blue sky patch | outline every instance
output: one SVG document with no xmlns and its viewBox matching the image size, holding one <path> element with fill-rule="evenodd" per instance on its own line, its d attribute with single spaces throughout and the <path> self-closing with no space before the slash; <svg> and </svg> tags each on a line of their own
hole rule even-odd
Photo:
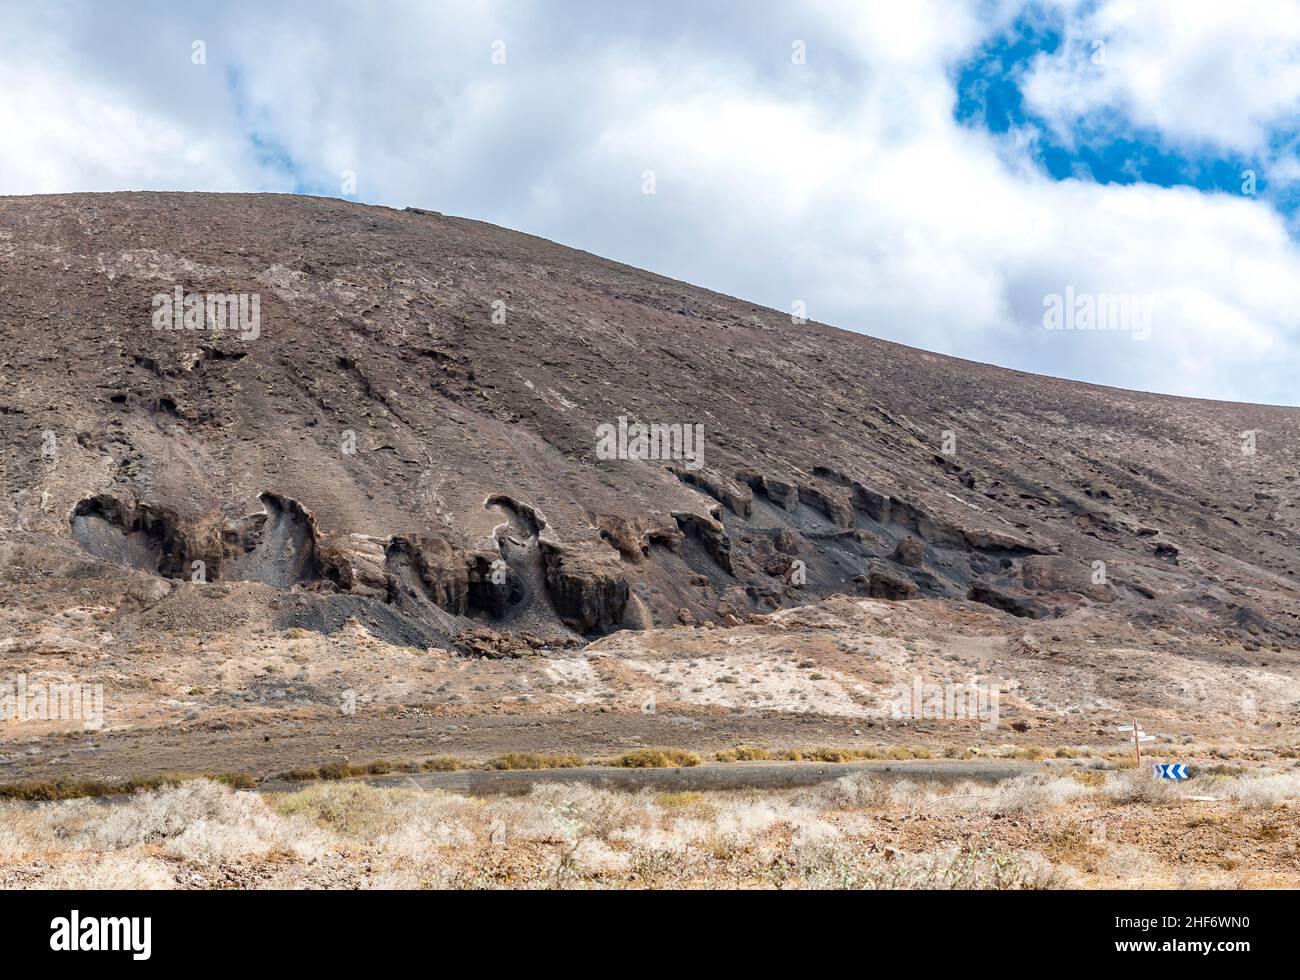
<svg viewBox="0 0 1300 980">
<path fill-rule="evenodd" d="M 1171 145 L 1156 131 L 1135 127 L 1123 112 L 1112 108 L 1080 117 L 1066 140 L 1025 104 L 1021 86 L 1039 55 L 1060 56 L 1063 42 L 1060 18 L 1037 9 L 1015 21 L 1007 31 L 987 42 L 967 61 L 957 67 L 954 80 L 957 94 L 955 119 L 967 128 L 1032 136 L 1025 149 L 1044 172 L 1055 180 L 1078 179 L 1103 184 L 1149 184 L 1164 187 L 1186 186 L 1205 192 L 1243 193 L 1244 170 L 1255 172 L 1255 193 L 1290 218 L 1300 203 L 1300 190 L 1272 195 L 1260 161 L 1224 155 L 1213 148 Z"/>
</svg>

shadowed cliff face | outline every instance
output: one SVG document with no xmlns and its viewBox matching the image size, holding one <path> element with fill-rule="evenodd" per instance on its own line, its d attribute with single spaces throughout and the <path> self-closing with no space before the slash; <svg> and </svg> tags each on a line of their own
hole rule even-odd
<svg viewBox="0 0 1300 980">
<path fill-rule="evenodd" d="M 453 646 L 461 636 L 496 630 L 491 652 L 534 649 L 630 628 L 736 620 L 838 593 L 979 602 L 1019 617 L 1046 620 L 1092 608 L 1101 619 L 1158 625 L 1185 617 L 1207 632 L 1253 645 L 1294 646 L 1300 627 L 1295 577 L 1300 570 L 1300 410 L 1173 399 L 1029 376 L 914 350 L 808 322 L 476 221 L 307 198 L 259 195 L 117 194 L 0 199 L 0 439 L 4 446 L 0 588 L 18 602 L 32 590 L 124 594 L 149 575 L 170 584 L 148 601 L 166 603 L 180 590 L 247 582 L 276 623 L 332 631 L 352 616 L 391 642 Z"/>
</svg>

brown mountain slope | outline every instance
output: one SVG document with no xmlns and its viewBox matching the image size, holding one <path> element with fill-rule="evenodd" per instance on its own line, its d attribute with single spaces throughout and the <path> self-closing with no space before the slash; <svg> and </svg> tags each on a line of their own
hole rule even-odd
<svg viewBox="0 0 1300 980">
<path fill-rule="evenodd" d="M 808 322 L 501 228 L 440 215 L 289 196 L 134 193 L 0 199 L 0 437 L 5 451 L 0 509 L 0 633 L 14 650 L 72 643 L 47 636 L 71 607 L 87 608 L 101 648 L 120 651 L 186 632 L 202 641 L 250 626 L 335 633 L 351 618 L 388 644 L 507 653 L 569 645 L 620 629 L 737 621 L 837 594 L 974 601 L 1031 620 L 1079 617 L 1230 643 L 1236 650 L 1293 650 L 1300 635 L 1300 410 L 1180 399 L 1065 382 L 934 355 Z M 701 467 L 686 459 L 601 459 L 599 432 L 620 420 L 703 427 Z M 257 330 L 172 329 L 155 324 L 155 296 L 182 293 L 257 294 Z"/>
</svg>

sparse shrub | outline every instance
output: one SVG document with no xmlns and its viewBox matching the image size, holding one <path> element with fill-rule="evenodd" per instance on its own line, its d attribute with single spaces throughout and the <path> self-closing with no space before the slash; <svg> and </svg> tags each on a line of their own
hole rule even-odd
<svg viewBox="0 0 1300 980">
<path fill-rule="evenodd" d="M 821 787 L 819 795 L 822 802 L 831 808 L 840 809 L 852 809 L 859 808 L 882 809 L 889 806 L 892 798 L 891 790 L 887 782 L 871 774 L 859 772 L 835 780 Z"/>
<path fill-rule="evenodd" d="M 71 781 L 32 780 L 16 783 L 0 785 L 0 798 L 29 801 L 52 801 L 90 795 L 103 795 L 103 792 L 88 791 L 83 793 L 73 787 L 87 788 L 89 784 L 82 782 L 76 785 Z"/>
<path fill-rule="evenodd" d="M 922 854 L 891 854 L 887 857 L 835 841 L 801 852 L 798 872 L 807 888 L 898 889 L 1038 889 L 1068 887 L 1075 880 L 1072 871 L 1055 866 L 1035 852 L 1018 851 L 1002 852 L 987 848 L 946 849 Z"/>
<path fill-rule="evenodd" d="M 341 760 L 336 760 L 321 765 L 318 770 L 319 778 L 327 780 L 337 780 L 347 778 L 353 774 L 353 767 L 348 763 Z"/>
<path fill-rule="evenodd" d="M 863 888 L 1068 888 L 1080 882 L 1073 867 L 1123 883 L 1205 885 L 1202 876 L 1181 880 L 1170 850 L 1109 848 L 1094 829 L 1120 816 L 1093 804 L 1042 820 L 1014 820 L 1042 852 L 1005 849 L 996 832 L 1006 825 L 975 819 L 978 814 L 1033 812 L 1098 792 L 1141 804 L 1181 798 L 1147 771 L 1115 773 L 1063 766 L 1056 773 L 1044 772 L 991 785 L 967 782 L 945 787 L 854 770 L 818 786 L 788 791 L 625 792 L 549 780 L 525 796 L 475 797 L 440 791 L 377 788 L 360 781 L 323 781 L 290 793 L 238 793 L 215 781 L 164 775 L 109 787 L 115 794 L 132 784 L 137 792 L 108 806 L 87 797 L 42 803 L 0 802 L 0 863 L 36 863 L 26 882 L 39 887 L 161 887 L 220 884 L 231 861 L 257 868 L 257 883 L 271 887 L 319 886 L 346 869 L 349 884 L 365 887 L 747 886 Z M 1183 829 L 1212 824 L 1239 834 L 1249 847 L 1285 855 L 1288 824 L 1282 812 L 1245 819 L 1231 804 L 1178 812 Z M 1238 778 L 1202 776 L 1212 792 L 1246 807 L 1268 806 L 1300 795 L 1300 771 Z M 910 832 L 894 837 L 905 850 L 882 849 L 885 818 L 901 814 Z M 869 750 L 795 750 L 810 758 L 915 750 L 892 747 Z M 952 831 L 980 842 L 960 850 L 940 847 Z M 323 868 L 311 863 L 333 850 L 346 864 L 332 858 Z M 229 781 L 245 785 L 252 778 L 232 773 Z M 912 824 L 920 816 L 949 824 Z M 349 773 L 365 772 L 369 765 L 347 766 Z M 649 749 L 668 757 L 681 749 Z M 513 758 L 534 765 L 541 757 Z"/>
<path fill-rule="evenodd" d="M 577 843 L 570 855 L 573 871 L 581 877 L 596 877 L 625 871 L 631 864 L 631 856 L 625 852 L 616 850 L 602 840 L 585 838 Z"/>
<path fill-rule="evenodd" d="M 269 806 L 282 816 L 304 818 L 331 831 L 372 844 L 383 849 L 397 848 L 409 854 L 431 856 L 442 843 L 468 843 L 472 828 L 477 829 L 482 810 L 482 805 L 455 796 L 404 789 L 381 789 L 357 782 L 319 783 L 298 792 L 269 797 Z M 463 825 L 465 832 L 457 836 L 450 827 L 451 823 Z"/>
<path fill-rule="evenodd" d="M 856 759 L 901 761 L 916 758 L 931 758 L 932 754 L 929 749 L 923 747 L 889 746 L 875 746 L 861 749 L 850 750 L 852 755 Z"/>
<path fill-rule="evenodd" d="M 704 793 L 689 791 L 684 792 L 659 794 L 655 799 L 656 804 L 664 809 L 673 810 L 700 806 L 705 800 Z"/>
<path fill-rule="evenodd" d="M 123 795 L 175 786 L 187 780 L 201 778 L 190 774 L 168 774 L 155 776 L 133 778 L 121 783 L 109 783 L 97 780 L 75 779 L 40 780 L 0 785 L 0 799 L 10 799 L 30 801 L 53 801 Z"/>
<path fill-rule="evenodd" d="M 536 770 L 574 768 L 582 766 L 583 762 L 580 757 L 570 754 L 546 754 L 511 752 L 498 757 L 485 764 L 485 768 L 497 770 Z"/>
<path fill-rule="evenodd" d="M 1102 874 L 1115 877 L 1128 884 L 1158 873 L 1158 865 L 1147 849 L 1126 844 L 1119 844 L 1111 846 L 1098 862 L 1097 869 Z"/>
<path fill-rule="evenodd" d="M 1167 781 L 1155 778 L 1151 770 L 1145 767 L 1141 769 L 1133 769 L 1116 772 L 1110 777 L 1102 788 L 1104 793 L 1118 803 L 1166 804 L 1175 802 L 1180 798 Z"/>
<path fill-rule="evenodd" d="M 801 756 L 804 761 L 811 761 L 833 763 L 841 763 L 853 761 L 854 756 L 852 751 L 822 747 L 802 750 Z"/>
<path fill-rule="evenodd" d="M 671 880 L 681 875 L 684 866 L 689 859 L 686 854 L 672 849 L 643 847 L 636 847 L 630 852 L 628 869 L 634 880 L 662 885 L 665 878 Z"/>
<path fill-rule="evenodd" d="M 1248 768 L 1240 765 L 1220 763 L 1214 763 L 1206 765 L 1198 766 L 1196 770 L 1197 777 L 1210 776 L 1241 776 L 1251 772 Z"/>
<path fill-rule="evenodd" d="M 452 757 L 441 756 L 431 758 L 424 761 L 420 768 L 424 771 L 433 772 L 443 772 L 458 771 L 469 766 Z"/>
<path fill-rule="evenodd" d="M 1106 783 L 1106 778 L 1103 773 L 1094 769 L 1082 770 L 1084 769 L 1072 769 L 1067 773 L 1067 777 L 1073 779 L 1080 784 L 1093 789 L 1099 789 Z"/>
<path fill-rule="evenodd" d="M 700 764 L 702 760 L 696 753 L 676 748 L 649 748 L 631 751 L 609 761 L 610 765 L 625 768 L 662 768 L 693 767 Z"/>
<path fill-rule="evenodd" d="M 211 777 L 216 781 L 232 789 L 245 790 L 255 789 L 257 785 L 257 779 L 249 773 L 226 773 Z"/>
<path fill-rule="evenodd" d="M 1019 759 L 1034 761 L 1040 761 L 1048 757 L 1047 750 L 1040 746 L 1013 746 L 1007 745 L 1002 748 L 998 754 L 1000 758 Z"/>
<path fill-rule="evenodd" d="M 160 890 L 176 888 L 176 882 L 170 867 L 163 861 L 153 857 L 112 853 L 94 856 L 57 865 L 41 876 L 34 884 L 41 889 L 58 890 L 73 889 L 118 890 Z"/>
<path fill-rule="evenodd" d="M 309 824 L 281 820 L 256 793 L 236 792 L 213 780 L 195 778 L 158 791 L 144 792 L 108 808 L 84 798 L 50 805 L 43 818 L 65 850 L 121 851 L 142 846 L 157 847 L 171 854 L 203 864 L 246 856 L 276 852 L 307 858 L 319 855 L 326 843 Z"/>
<path fill-rule="evenodd" d="M 556 830 L 567 840 L 576 841 L 586 836 L 607 840 L 620 828 L 637 832 L 653 823 L 653 805 L 646 796 L 605 790 L 577 783 L 548 783 L 535 786 L 523 805 L 535 813 L 540 809 L 549 816 L 553 837 Z M 494 815 L 507 808 L 498 803 L 490 809 Z"/>
<path fill-rule="evenodd" d="M 996 785 L 986 801 L 986 808 L 996 811 L 1020 812 L 1044 810 L 1061 805 L 1079 796 L 1087 795 L 1090 791 L 1088 787 L 1077 780 L 1063 777 L 1048 778 L 1038 775 L 1028 775 L 1007 780 Z"/>
<path fill-rule="evenodd" d="M 1243 808 L 1252 809 L 1274 806 L 1286 800 L 1300 798 L 1300 774 L 1293 773 L 1260 775 L 1236 780 L 1226 784 L 1223 788 L 1225 795 L 1239 803 Z"/>
<path fill-rule="evenodd" d="M 769 761 L 777 758 L 770 751 L 761 748 L 750 746 L 741 746 L 725 750 L 718 751 L 714 757 L 716 761 L 723 762 L 754 761 Z"/>
</svg>

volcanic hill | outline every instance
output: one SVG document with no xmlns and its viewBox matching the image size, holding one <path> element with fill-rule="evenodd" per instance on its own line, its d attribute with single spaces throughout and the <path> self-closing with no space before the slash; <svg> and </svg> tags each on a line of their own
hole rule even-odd
<svg viewBox="0 0 1300 980">
<path fill-rule="evenodd" d="M 839 619 L 852 634 L 862 609 L 926 618 L 942 642 L 945 618 L 995 623 L 1003 672 L 1047 670 L 1069 700 L 1070 671 L 1050 665 L 1053 641 L 1080 652 L 1085 643 L 1168 650 L 1178 664 L 1264 667 L 1288 719 L 1300 628 L 1300 410 L 1175 398 L 1033 376 L 917 350 L 811 322 L 478 221 L 322 199 L 275 195 L 120 193 L 0 199 L 0 659 L 106 680 L 122 704 L 166 703 L 172 724 L 206 724 L 227 708 L 335 706 L 338 685 L 319 675 L 266 696 L 263 666 L 234 677 L 236 651 L 311 635 L 455 659 L 488 657 L 507 685 L 510 660 L 638 644 L 634 630 L 723 641 L 729 631 L 776 629 L 790 610 L 842 596 L 857 603 Z M 622 424 L 702 427 L 700 458 L 601 458 L 598 432 Z M 223 330 L 202 311 L 188 324 L 166 312 L 175 295 L 238 297 Z M 1114 706 L 1124 701 L 1124 657 L 1087 650 L 1090 668 L 1110 673 Z M 224 643 L 205 684 L 177 678 Z M 407 683 L 388 703 L 438 702 Z M 1179 681 L 1182 668 L 1147 665 L 1154 684 Z M 378 657 L 377 676 L 407 674 Z"/>
</svg>

